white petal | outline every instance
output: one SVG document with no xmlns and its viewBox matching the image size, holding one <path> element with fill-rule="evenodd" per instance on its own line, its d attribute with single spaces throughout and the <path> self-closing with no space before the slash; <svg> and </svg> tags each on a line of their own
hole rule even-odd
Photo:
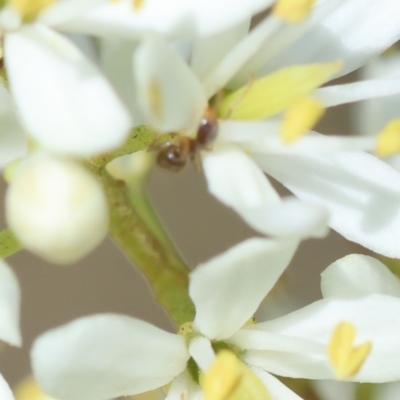
<svg viewBox="0 0 400 400">
<path fill-rule="evenodd" d="M 199 81 L 182 59 L 171 47 L 159 37 L 151 37 L 138 48 L 134 57 L 134 71 L 138 92 L 138 99 L 148 123 L 155 128 L 163 132 L 192 130 L 196 128 L 207 104 L 207 100 Z"/>
<path fill-rule="evenodd" d="M 0 339 L 15 346 L 21 346 L 22 342 L 21 334 L 19 325 L 20 313 L 20 299 L 21 295 L 17 277 L 8 265 L 4 261 L 0 260 Z"/>
<path fill-rule="evenodd" d="M 374 251 L 390 257 L 400 257 L 400 232 L 398 228 L 400 221 L 400 174 L 382 161 L 371 155 L 360 152 L 349 152 L 341 154 L 318 156 L 311 155 L 303 156 L 288 156 L 258 155 L 254 157 L 263 170 L 285 185 L 301 199 L 324 206 L 330 211 L 330 226 L 348 239 L 356 242 Z"/>
<path fill-rule="evenodd" d="M 191 37 L 210 35 L 223 31 L 249 18 L 256 13 L 271 6 L 272 0 L 249 0 L 245 2 L 233 2 L 229 0 L 195 0 L 191 1 L 179 0 L 146 0 L 140 8 L 135 10 L 131 0 L 123 0 L 116 2 L 108 2 L 94 10 L 64 24 L 60 24 L 60 28 L 85 33 L 97 35 L 106 38 L 122 38 L 129 39 L 141 37 L 151 32 L 158 33 L 173 39 L 185 39 Z"/>
<path fill-rule="evenodd" d="M 194 381 L 187 371 L 185 371 L 173 380 L 171 387 L 169 388 L 167 396 L 166 395 L 165 400 L 195 400 L 193 399 L 203 400 L 203 396 L 199 397 L 201 394 L 201 390 L 199 386 Z"/>
<path fill-rule="evenodd" d="M 283 238 L 287 237 L 300 238 L 312 236 L 321 236 L 326 233 L 327 223 L 327 213 L 322 207 L 300 202 L 294 199 L 285 199 L 282 203 L 268 180 L 251 159 L 243 152 L 233 148 L 226 148 L 221 150 L 216 150 L 210 153 L 206 153 L 203 162 L 203 166 L 208 185 L 209 191 L 222 202 L 233 209 L 253 228 L 264 234 Z"/>
<path fill-rule="evenodd" d="M 400 297 L 400 281 L 387 267 L 378 260 L 366 255 L 356 254 L 352 254 L 338 260 L 329 266 L 321 275 L 321 290 L 324 298 L 343 298 L 362 297 L 371 294 L 377 293 Z"/>
<path fill-rule="evenodd" d="M 145 123 L 145 119 L 141 114 L 138 97 L 136 91 L 136 84 L 132 67 L 132 60 L 134 52 L 138 45 L 138 43 L 133 41 L 125 41 L 119 40 L 105 39 L 100 41 L 100 48 L 101 66 L 105 74 L 110 81 L 121 98 L 131 113 L 136 125 Z"/>
<path fill-rule="evenodd" d="M 145 322 L 126 316 L 114 314 L 102 314 L 78 319 L 68 324 L 44 333 L 34 343 L 31 354 L 34 373 L 41 387 L 52 396 L 68 400 L 106 400 L 110 398 L 140 393 L 160 387 L 170 381 L 184 370 L 189 357 L 183 336 L 168 333 Z"/>
<path fill-rule="evenodd" d="M 200 37 L 193 40 L 191 63 L 191 68 L 201 80 L 226 54 L 230 50 L 236 45 L 239 40 L 247 34 L 250 26 L 250 19 L 247 19 L 238 25 L 214 35 L 205 37 Z"/>
<path fill-rule="evenodd" d="M 252 370 L 258 377 L 263 383 L 267 389 L 271 400 L 302 400 L 300 397 L 286 386 L 278 379 L 272 375 L 256 367 L 251 367 Z"/>
<path fill-rule="evenodd" d="M 126 138 L 131 124 L 129 115 L 109 84 L 93 64 L 89 62 L 75 46 L 65 38 L 41 26 L 34 25 L 26 27 L 15 33 L 6 35 L 5 44 L 5 56 L 11 91 L 16 100 L 22 120 L 27 130 L 39 144 L 52 151 L 80 156 L 90 156 L 113 149 L 121 145 Z"/>
<path fill-rule="evenodd" d="M 0 398 L 3 400 L 14 400 L 14 397 L 10 388 L 6 381 L 4 379 L 2 375 L 0 373 Z"/>
<path fill-rule="evenodd" d="M 248 153 L 279 154 L 284 154 L 333 153 L 343 151 L 360 150 L 373 151 L 377 143 L 375 138 L 359 136 L 344 136 L 324 135 L 310 131 L 307 135 L 293 143 L 289 144 L 283 142 L 279 133 L 282 121 L 279 119 L 271 119 L 266 121 L 220 121 L 217 142 L 224 143 L 233 143 L 238 145 Z"/>
<path fill-rule="evenodd" d="M 269 72 L 289 65 L 316 62 L 326 62 L 340 59 L 344 61 L 344 68 L 340 71 L 341 76 L 360 67 L 369 60 L 389 47 L 400 38 L 400 28 L 398 22 L 400 11 L 400 3 L 396 0 L 382 0 L 378 2 L 374 0 L 320 0 L 317 5 L 311 21 L 297 26 L 289 27 L 274 38 L 244 67 L 235 81 L 235 85 L 245 84 L 251 75 L 261 76 Z M 308 28 L 304 34 L 304 27 Z"/>
<path fill-rule="evenodd" d="M 35 153 L 22 161 L 16 169 L 6 195 L 6 218 L 10 227 L 24 246 L 30 250 L 51 261 L 62 263 L 72 263 L 87 254 L 97 246 L 104 238 L 108 229 L 108 205 L 103 189 L 97 179 L 83 167 L 74 161 L 41 153 Z"/>
<path fill-rule="evenodd" d="M 250 226 L 264 234 L 272 236 L 276 238 L 290 238 L 305 239 L 311 237 L 324 237 L 328 232 L 328 213 L 324 206 L 303 202 L 291 196 L 283 199 L 282 203 L 275 205 L 269 205 L 247 209 L 241 209 L 240 214 Z"/>
<path fill-rule="evenodd" d="M 297 242 L 291 241 L 276 241 L 254 238 L 241 243 L 235 246 L 224 253 L 197 267 L 190 277 L 189 293 L 196 306 L 196 315 L 194 323 L 201 332 L 210 339 L 224 339 L 229 337 L 249 320 L 254 313 L 265 296 L 273 286 L 288 265 L 297 247 Z"/>
<path fill-rule="evenodd" d="M 202 336 L 198 336 L 191 340 L 189 346 L 189 353 L 198 366 L 203 372 L 207 371 L 215 360 L 215 353 L 212 347 L 210 340 Z"/>
<path fill-rule="evenodd" d="M 398 104 L 400 100 L 400 94 L 383 97 L 377 97 L 387 88 L 388 93 L 391 90 L 387 84 L 392 81 L 395 92 L 398 87 L 400 64 L 400 54 L 396 51 L 382 57 L 376 58 L 363 67 L 359 74 L 361 79 L 368 79 L 367 82 L 370 81 L 382 82 L 381 85 L 377 84 L 375 90 L 377 96 L 366 101 L 357 103 L 350 109 L 352 112 L 351 118 L 353 128 L 358 134 L 367 135 L 374 135 L 381 130 L 388 121 L 399 117 L 399 113 Z"/>
<path fill-rule="evenodd" d="M 358 373 L 348 380 L 363 382 L 386 382 L 400 379 L 400 371 L 398 367 L 398 360 L 400 356 L 400 346 L 398 340 L 398 334 L 400 327 L 400 299 L 395 297 L 383 295 L 372 295 L 367 297 L 354 299 L 332 299 L 322 300 L 275 320 L 257 324 L 256 328 L 285 335 L 314 341 L 327 346 L 335 327 L 341 322 L 346 321 L 354 325 L 357 331 L 355 345 L 368 341 L 372 341 L 372 349 L 365 362 Z M 246 361 L 267 369 L 273 373 L 294 377 L 300 377 L 310 379 L 334 379 L 333 371 L 329 364 L 327 354 L 298 353 L 280 352 L 271 352 L 249 351 L 245 357 Z"/>
<path fill-rule="evenodd" d="M 84 13 L 90 12 L 90 10 L 103 3 L 104 3 L 104 0 L 61 0 L 63 1 L 58 1 L 51 4 L 42 11 L 38 16 L 37 20 L 45 25 L 57 25 L 69 22 L 80 16 Z"/>
<path fill-rule="evenodd" d="M 0 168 L 2 168 L 8 163 L 26 154 L 27 150 L 27 140 L 22 127 L 17 117 L 15 107 L 8 92 L 2 84 L 0 84 Z"/>
<path fill-rule="evenodd" d="M 325 87 L 318 89 L 314 92 L 313 96 L 321 100 L 326 107 L 336 106 L 337 105 L 359 101 L 400 94 L 400 77 L 390 77 L 385 78 L 351 83 Z"/>
</svg>

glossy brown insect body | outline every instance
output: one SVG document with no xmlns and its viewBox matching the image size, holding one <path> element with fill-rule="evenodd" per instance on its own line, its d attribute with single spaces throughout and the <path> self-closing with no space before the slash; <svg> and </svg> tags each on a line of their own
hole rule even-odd
<svg viewBox="0 0 400 400">
<path fill-rule="evenodd" d="M 186 164 L 189 157 L 197 170 L 201 170 L 201 165 L 199 157 L 199 152 L 205 149 L 216 139 L 218 128 L 217 118 L 213 109 L 208 106 L 200 122 L 197 132 L 196 137 L 194 138 L 177 134 L 169 141 L 162 145 L 157 156 L 157 164 L 164 169 L 174 172 L 180 171 Z"/>
</svg>

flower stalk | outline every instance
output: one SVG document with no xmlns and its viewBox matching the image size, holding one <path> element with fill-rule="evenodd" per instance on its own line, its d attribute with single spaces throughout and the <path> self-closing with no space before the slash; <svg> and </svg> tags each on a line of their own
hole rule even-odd
<svg viewBox="0 0 400 400">
<path fill-rule="evenodd" d="M 143 192 L 136 189 L 131 193 L 124 181 L 113 179 L 99 163 L 89 165 L 92 171 L 96 172 L 102 183 L 107 197 L 110 213 L 110 219 L 109 232 L 113 239 L 122 249 L 127 256 L 146 277 L 156 299 L 166 310 L 176 327 L 188 321 L 193 320 L 194 314 L 194 306 L 188 294 L 188 274 L 189 270 L 177 254 L 166 235 L 161 229 L 154 230 L 154 224 L 149 224 L 149 219 L 144 217 L 143 213 L 149 215 L 149 204 L 142 201 Z M 135 202 L 135 191 L 141 196 Z M 144 203 L 147 210 L 142 210 Z"/>
</svg>

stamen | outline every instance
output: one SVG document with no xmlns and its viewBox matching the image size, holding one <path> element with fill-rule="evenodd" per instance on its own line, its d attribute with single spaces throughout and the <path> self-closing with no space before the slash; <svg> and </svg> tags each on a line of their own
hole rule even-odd
<svg viewBox="0 0 400 400">
<path fill-rule="evenodd" d="M 148 97 L 151 109 L 157 118 L 161 118 L 162 114 L 163 107 L 163 103 L 162 92 L 161 87 L 159 81 L 155 78 L 153 78 L 148 87 Z"/>
<path fill-rule="evenodd" d="M 335 373 L 338 379 L 345 379 L 353 376 L 360 370 L 371 350 L 372 346 L 372 342 L 368 341 L 358 346 L 353 346 L 356 334 L 356 329 L 350 322 L 342 322 L 335 328 L 328 346 L 328 353 L 330 361 L 335 371 Z"/>
<path fill-rule="evenodd" d="M 226 350 L 223 350 L 218 353 L 217 358 L 208 371 L 202 377 L 200 384 L 203 390 L 204 398 L 207 400 L 271 400 L 269 393 L 262 381 L 257 377 L 255 373 L 244 364 L 232 353 Z"/>
<path fill-rule="evenodd" d="M 17 11 L 24 21 L 30 21 L 34 20 L 41 11 L 49 6 L 57 0 L 8 0 L 8 4 Z"/>
<path fill-rule="evenodd" d="M 323 104 L 319 100 L 311 98 L 306 98 L 296 104 L 288 110 L 284 116 L 281 128 L 281 139 L 287 144 L 292 143 L 304 136 L 320 119 L 323 115 L 325 111 Z"/>
<path fill-rule="evenodd" d="M 315 0 L 278 0 L 275 4 L 273 9 L 273 13 L 280 18 L 290 23 L 298 23 L 305 19 L 311 13 Z"/>
<path fill-rule="evenodd" d="M 203 390 L 204 396 L 206 400 L 226 400 L 233 392 L 240 382 L 242 377 L 242 374 L 240 362 L 234 354 L 228 351 L 221 351 L 214 362 L 209 369 L 204 375 L 201 384 Z"/>
<path fill-rule="evenodd" d="M 394 119 L 387 124 L 382 131 L 378 134 L 376 146 L 376 154 L 381 157 L 386 157 L 400 152 L 400 119 Z"/>
<path fill-rule="evenodd" d="M 179 329 L 178 334 L 184 336 L 193 332 L 193 322 L 187 322 L 183 324 L 182 324 Z"/>
<path fill-rule="evenodd" d="M 274 115 L 291 107 L 301 100 L 308 96 L 318 87 L 329 80 L 342 68 L 342 61 L 328 63 L 297 65 L 292 66 L 281 69 L 264 77 L 254 81 L 250 87 L 245 86 L 226 96 L 221 103 L 219 109 L 220 118 L 226 118 L 229 112 L 229 119 L 240 120 L 245 120 L 264 119 Z"/>
</svg>

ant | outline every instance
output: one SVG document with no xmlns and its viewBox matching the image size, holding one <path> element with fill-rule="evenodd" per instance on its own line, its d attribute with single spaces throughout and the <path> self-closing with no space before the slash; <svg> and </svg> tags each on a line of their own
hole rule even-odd
<svg viewBox="0 0 400 400">
<path fill-rule="evenodd" d="M 171 140 L 168 141 L 162 144 L 156 159 L 157 163 L 161 168 L 174 172 L 179 172 L 186 164 L 189 157 L 197 169 L 200 170 L 199 152 L 204 149 L 216 139 L 218 129 L 218 125 L 216 113 L 211 107 L 207 107 L 200 122 L 197 132 L 196 137 L 194 138 L 177 134 L 177 133 L 170 135 Z"/>
</svg>

